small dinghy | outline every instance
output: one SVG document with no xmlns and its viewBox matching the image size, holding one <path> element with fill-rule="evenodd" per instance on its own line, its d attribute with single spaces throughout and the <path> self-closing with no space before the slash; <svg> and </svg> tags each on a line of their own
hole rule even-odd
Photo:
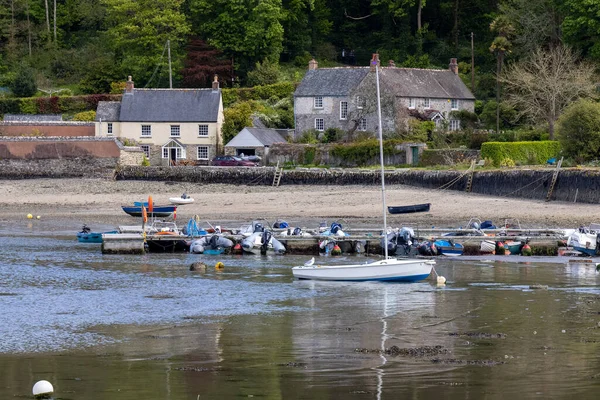
<svg viewBox="0 0 600 400">
<path fill-rule="evenodd" d="M 272 233 L 267 230 L 255 232 L 242 240 L 241 244 L 243 251 L 253 254 L 261 254 L 263 255 L 269 253 L 283 254 L 286 250 L 284 245 L 280 241 L 273 237 Z"/>
<path fill-rule="evenodd" d="M 79 242 L 86 243 L 103 243 L 102 234 L 112 234 L 117 233 L 117 231 L 103 232 L 92 232 L 88 226 L 84 224 L 81 231 L 77 233 L 77 238 Z"/>
<path fill-rule="evenodd" d="M 171 204 L 180 205 L 190 204 L 194 202 L 194 199 L 190 197 L 185 193 L 184 193 L 179 197 L 173 197 L 169 198 L 169 200 Z"/>
<path fill-rule="evenodd" d="M 216 235 L 207 236 L 197 239 L 193 240 L 190 245 L 190 253 L 199 254 L 206 254 L 215 255 L 222 254 L 226 251 L 233 247 L 234 243 L 229 239 L 220 235 L 214 234 Z"/>
</svg>

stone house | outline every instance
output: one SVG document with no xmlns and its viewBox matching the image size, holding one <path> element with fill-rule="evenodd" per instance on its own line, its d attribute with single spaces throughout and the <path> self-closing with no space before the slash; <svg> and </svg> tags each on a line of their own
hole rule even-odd
<svg viewBox="0 0 600 400">
<path fill-rule="evenodd" d="M 369 67 L 318 68 L 316 60 L 309 61 L 309 69 L 294 94 L 294 112 L 296 125 L 296 135 L 311 129 L 323 131 L 329 128 L 339 128 L 346 131 L 364 131 L 377 132 L 378 125 L 375 65 L 379 65 L 378 55 L 374 54 Z M 405 131 L 411 118 L 434 121 L 438 127 L 450 130 L 460 130 L 460 121 L 452 116 L 452 111 L 468 110 L 473 113 L 475 98 L 458 75 L 458 66 L 455 58 L 452 58 L 448 70 L 397 68 L 391 60 L 388 67 L 379 67 L 380 93 L 383 133 L 391 133 Z"/>
<path fill-rule="evenodd" d="M 223 107 L 221 91 L 216 75 L 211 89 L 136 89 L 130 75 L 121 102 L 99 102 L 96 117 L 96 136 L 118 137 L 126 142 L 130 141 L 138 144 L 152 165 L 173 165 L 184 162 L 207 165 L 223 145 L 222 141 Z"/>
</svg>

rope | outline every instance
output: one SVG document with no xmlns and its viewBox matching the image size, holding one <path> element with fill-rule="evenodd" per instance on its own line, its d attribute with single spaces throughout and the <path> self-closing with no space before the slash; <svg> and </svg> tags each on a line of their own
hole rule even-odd
<svg viewBox="0 0 600 400">
<path fill-rule="evenodd" d="M 470 172 L 471 172 L 471 168 L 469 168 L 469 169 L 459 176 L 455 178 L 449 182 L 443 185 L 438 188 L 440 190 L 445 190 L 449 188 L 455 183 Z"/>
</svg>

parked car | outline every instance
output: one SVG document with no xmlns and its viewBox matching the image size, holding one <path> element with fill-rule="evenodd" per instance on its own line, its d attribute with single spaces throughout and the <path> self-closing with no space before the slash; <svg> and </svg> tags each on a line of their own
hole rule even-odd
<svg viewBox="0 0 600 400">
<path fill-rule="evenodd" d="M 244 166 L 253 167 L 257 165 L 257 163 L 251 161 L 243 160 L 242 158 L 234 156 L 219 156 L 214 158 L 211 162 L 211 166 Z"/>
</svg>

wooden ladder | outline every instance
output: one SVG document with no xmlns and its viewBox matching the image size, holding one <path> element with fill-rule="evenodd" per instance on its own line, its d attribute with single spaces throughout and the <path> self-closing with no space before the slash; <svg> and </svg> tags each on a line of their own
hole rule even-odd
<svg viewBox="0 0 600 400">
<path fill-rule="evenodd" d="M 546 198 L 546 202 L 550 201 L 552 194 L 554 188 L 558 177 L 559 171 L 561 167 L 563 159 L 562 156 L 561 158 L 558 162 L 555 170 L 553 174 L 552 178 Z"/>
<path fill-rule="evenodd" d="M 273 181 L 272 186 L 278 187 L 280 185 L 280 181 L 283 174 L 283 167 L 279 167 L 279 162 L 277 162 L 277 164 L 275 168 L 275 172 Z"/>
<path fill-rule="evenodd" d="M 475 168 L 476 161 L 473 159 L 470 166 L 469 171 L 466 171 L 469 173 L 465 191 L 467 192 L 471 192 L 472 187 L 473 175 Z"/>
</svg>

